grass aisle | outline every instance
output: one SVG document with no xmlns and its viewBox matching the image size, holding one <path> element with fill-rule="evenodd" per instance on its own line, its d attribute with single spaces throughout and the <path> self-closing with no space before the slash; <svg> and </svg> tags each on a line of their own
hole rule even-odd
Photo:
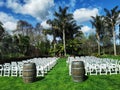
<svg viewBox="0 0 120 90">
<path fill-rule="evenodd" d="M 108 76 L 104 75 L 100 76 L 101 75 L 93 76 L 88 76 L 88 79 L 85 81 L 81 83 L 77 83 L 73 82 L 71 77 L 68 74 L 68 67 L 66 65 L 66 59 L 62 59 L 64 58 L 58 60 L 58 64 L 49 72 L 48 73 L 44 78 L 38 78 L 38 82 L 37 80 L 36 82 L 27 84 L 23 83 L 23 82 L 22 78 L 16 77 L 0 77 L 0 90 L 120 90 L 120 74 L 116 75 L 106 75 Z"/>
</svg>

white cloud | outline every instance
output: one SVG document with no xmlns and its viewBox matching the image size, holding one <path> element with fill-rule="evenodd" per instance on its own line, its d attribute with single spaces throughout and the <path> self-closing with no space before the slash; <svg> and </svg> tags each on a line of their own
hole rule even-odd
<svg viewBox="0 0 120 90">
<path fill-rule="evenodd" d="M 24 2 L 25 4 L 20 3 L 20 1 L 18 0 L 7 0 L 7 7 L 12 9 L 13 11 L 17 13 L 26 14 L 30 15 L 34 17 L 38 20 L 44 20 L 49 14 L 49 10 L 53 5 L 54 7 L 54 0 L 24 0 Z"/>
<path fill-rule="evenodd" d="M 98 13 L 99 15 L 99 13 L 97 8 L 90 9 L 84 8 L 80 8 L 82 9 L 76 9 L 73 14 L 74 15 L 74 19 L 79 22 L 85 22 L 90 20 L 91 18 L 91 16 L 96 16 Z"/>
<path fill-rule="evenodd" d="M 0 12 L 0 20 L 3 24 L 3 26 L 5 29 L 6 30 L 10 30 L 11 31 L 16 29 L 16 24 L 17 20 L 11 16 L 3 12 Z"/>
<path fill-rule="evenodd" d="M 21 6 L 18 2 L 18 0 L 7 0 L 6 5 L 9 9 L 10 8 L 17 13 L 21 12 L 22 10 L 22 4 Z"/>
<path fill-rule="evenodd" d="M 41 26 L 45 29 L 51 28 L 51 26 L 50 25 L 45 22 L 47 21 L 43 21 L 41 24 Z"/>
<path fill-rule="evenodd" d="M 87 26 L 83 26 L 81 29 L 82 32 L 85 33 L 90 33 L 95 32 L 95 30 Z"/>
</svg>

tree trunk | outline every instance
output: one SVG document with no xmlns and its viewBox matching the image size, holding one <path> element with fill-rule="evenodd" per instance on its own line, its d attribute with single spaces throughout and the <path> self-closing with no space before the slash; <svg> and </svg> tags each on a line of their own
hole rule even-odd
<svg viewBox="0 0 120 90">
<path fill-rule="evenodd" d="M 54 56 L 56 56 L 56 51 L 55 53 L 56 49 L 56 42 L 54 42 Z"/>
<path fill-rule="evenodd" d="M 65 37 L 65 30 L 63 26 L 63 44 L 64 52 L 64 56 L 66 56 L 66 48 Z"/>
<path fill-rule="evenodd" d="M 120 23 L 119 25 L 119 46 L 120 44 Z"/>
<path fill-rule="evenodd" d="M 53 29 L 52 27 L 53 31 L 53 38 L 54 50 L 54 56 L 56 56 L 56 40 L 55 27 L 53 26 L 52 25 Z"/>
<path fill-rule="evenodd" d="M 98 55 L 100 55 L 100 38 L 97 32 L 98 45 Z"/>
<path fill-rule="evenodd" d="M 113 26 L 112 30 L 113 34 L 113 41 L 114 53 L 115 57 L 116 55 L 116 37 L 115 39 L 116 36 L 115 31 L 113 30 L 115 30 Z"/>
</svg>

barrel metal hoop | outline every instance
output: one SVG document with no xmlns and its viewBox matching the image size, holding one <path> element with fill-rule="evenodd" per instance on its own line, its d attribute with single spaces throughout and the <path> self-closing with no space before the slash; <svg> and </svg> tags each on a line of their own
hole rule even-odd
<svg viewBox="0 0 120 90">
<path fill-rule="evenodd" d="M 71 68 L 74 69 L 85 69 L 83 68 Z"/>
<path fill-rule="evenodd" d="M 35 71 L 35 69 L 32 69 L 28 70 L 23 70 L 23 72 L 30 71 Z"/>
<path fill-rule="evenodd" d="M 84 77 L 82 76 L 72 76 L 75 77 Z"/>
<path fill-rule="evenodd" d="M 25 77 L 25 76 L 22 78 L 35 78 L 33 77 Z"/>
</svg>

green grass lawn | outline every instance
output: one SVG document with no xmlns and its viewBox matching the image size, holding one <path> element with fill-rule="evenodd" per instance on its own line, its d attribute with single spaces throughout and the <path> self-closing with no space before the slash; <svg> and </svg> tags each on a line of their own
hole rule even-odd
<svg viewBox="0 0 120 90">
<path fill-rule="evenodd" d="M 73 82 L 72 77 L 68 75 L 68 66 L 66 64 L 66 59 L 64 58 L 58 60 L 58 64 L 49 72 L 48 73 L 44 78 L 37 78 L 37 81 L 33 83 L 27 83 L 29 84 L 23 83 L 23 82 L 22 78 L 18 77 L 0 77 L 0 90 L 120 90 L 120 74 L 114 75 L 102 75 L 92 76 L 88 76 L 88 79 L 85 81 L 81 83 L 77 83 Z"/>
</svg>

